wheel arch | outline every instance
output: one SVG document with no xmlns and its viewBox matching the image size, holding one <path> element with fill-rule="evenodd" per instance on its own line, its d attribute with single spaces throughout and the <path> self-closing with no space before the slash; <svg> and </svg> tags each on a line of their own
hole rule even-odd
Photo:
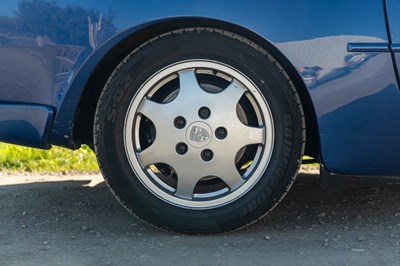
<svg viewBox="0 0 400 266">
<path fill-rule="evenodd" d="M 79 148 L 81 143 L 93 145 L 93 119 L 98 99 L 103 88 L 114 69 L 133 49 L 148 40 L 166 32 L 189 27 L 204 27 L 217 28 L 235 33 L 253 41 L 273 55 L 284 68 L 289 75 L 299 93 L 305 113 L 307 130 L 306 147 L 305 153 L 316 157 L 319 153 L 319 137 L 316 116 L 311 98 L 307 88 L 296 69 L 280 50 L 268 40 L 249 29 L 227 22 L 215 19 L 195 17 L 179 17 L 158 20 L 142 24 L 128 29 L 118 34 L 102 45 L 87 59 L 78 72 L 73 81 L 59 108 L 51 131 L 50 140 L 51 144 L 62 146 L 74 149 Z"/>
</svg>

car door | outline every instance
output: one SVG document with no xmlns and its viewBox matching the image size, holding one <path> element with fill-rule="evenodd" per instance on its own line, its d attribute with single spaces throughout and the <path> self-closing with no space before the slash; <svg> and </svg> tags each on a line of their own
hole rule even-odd
<svg viewBox="0 0 400 266">
<path fill-rule="evenodd" d="M 398 82 L 399 80 L 400 54 L 400 1 L 396 0 L 385 0 L 386 4 L 387 22 L 389 37 L 390 45 L 390 49 L 393 54 L 395 69 L 397 73 Z"/>
</svg>

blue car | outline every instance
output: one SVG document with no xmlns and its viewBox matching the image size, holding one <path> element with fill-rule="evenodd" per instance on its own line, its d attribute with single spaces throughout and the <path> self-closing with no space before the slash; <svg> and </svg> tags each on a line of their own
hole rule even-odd
<svg viewBox="0 0 400 266">
<path fill-rule="evenodd" d="M 400 2 L 395 0 L 340 0 L 323 3 L 319 0 L 255 1 L 158 1 L 60 0 L 56 2 L 40 0 L 2 1 L 0 9 L 0 141 L 49 150 L 52 145 L 76 149 L 87 143 L 95 152 L 104 178 L 117 199 L 130 211 L 143 220 L 162 229 L 188 233 L 215 233 L 238 229 L 260 219 L 280 202 L 295 180 L 304 154 L 315 158 L 332 180 L 336 174 L 366 176 L 400 176 L 400 96 L 399 92 L 400 42 Z"/>
</svg>

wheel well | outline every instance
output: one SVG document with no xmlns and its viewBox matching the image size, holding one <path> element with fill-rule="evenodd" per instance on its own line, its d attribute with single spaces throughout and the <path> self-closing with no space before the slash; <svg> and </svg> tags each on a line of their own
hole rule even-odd
<svg viewBox="0 0 400 266">
<path fill-rule="evenodd" d="M 166 32 L 182 28 L 193 27 L 204 27 L 217 28 L 235 33 L 253 41 L 261 46 L 277 59 L 289 75 L 299 93 L 305 114 L 307 134 L 306 139 L 306 147 L 305 154 L 315 157 L 319 155 L 319 137 L 316 117 L 313 105 L 307 89 L 299 74 L 294 67 L 284 55 L 273 45 L 262 37 L 251 31 L 230 23 L 216 20 L 199 18 L 182 18 L 175 20 L 163 21 L 158 24 L 154 24 L 131 34 L 130 36 L 114 46 L 103 58 L 97 66 L 90 77 L 81 97 L 76 114 L 73 132 L 73 138 L 75 142 L 87 144 L 92 147 L 93 145 L 93 121 L 97 103 L 102 90 L 111 74 L 115 68 L 132 50 L 148 40 Z"/>
<path fill-rule="evenodd" d="M 299 74 L 295 68 L 288 60 L 283 54 L 274 47 L 275 51 L 273 55 L 283 67 L 286 71 L 294 84 L 297 91 L 300 97 L 302 105 L 304 111 L 306 126 L 306 140 L 305 153 L 303 154 L 313 157 L 318 161 L 320 156 L 320 143 L 318 127 L 317 120 L 313 103 L 309 94 L 308 90 Z"/>
</svg>

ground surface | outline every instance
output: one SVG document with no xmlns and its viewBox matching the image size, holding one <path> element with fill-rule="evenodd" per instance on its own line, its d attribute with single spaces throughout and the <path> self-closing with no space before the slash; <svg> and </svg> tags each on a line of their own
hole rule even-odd
<svg viewBox="0 0 400 266">
<path fill-rule="evenodd" d="M 124 210 L 110 193 L 99 175 L 82 176 L 70 175 L 48 176 L 17 175 L 0 174 L 0 265 L 7 265 L 196 265 L 400 265 L 400 185 L 351 189 L 340 192 L 325 192 L 320 190 L 317 175 L 300 175 L 294 186 L 281 204 L 268 216 L 249 228 L 236 232 L 214 236 L 189 236 L 163 232 L 146 225 Z"/>
</svg>

